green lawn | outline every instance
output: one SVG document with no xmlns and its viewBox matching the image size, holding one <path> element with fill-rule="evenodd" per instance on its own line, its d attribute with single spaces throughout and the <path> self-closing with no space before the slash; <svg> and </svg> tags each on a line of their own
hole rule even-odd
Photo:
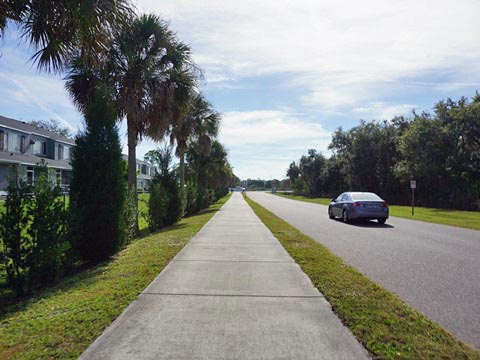
<svg viewBox="0 0 480 360">
<path fill-rule="evenodd" d="M 34 359 L 47 358 L 70 359 L 77 358 L 89 345 L 138 295 L 228 199 L 225 197 L 200 214 L 183 219 L 173 226 L 149 236 L 135 240 L 125 249 L 119 253 L 111 260 L 76 275 L 66 278 L 57 286 L 27 301 L 4 309 L 0 317 L 0 359 Z"/>
<path fill-rule="evenodd" d="M 341 320 L 376 359 L 480 359 L 480 352 L 459 340 L 444 329 L 405 303 L 400 299 L 343 262 L 341 258 L 334 255 L 325 247 L 276 216 L 247 197 L 247 201 L 257 215 L 272 232 L 328 301 Z"/>
<path fill-rule="evenodd" d="M 434 223 L 454 226 L 471 229 L 480 230 L 480 211 L 463 211 L 417 207 L 416 207 L 414 216 L 411 215 L 411 206 L 405 206 L 389 205 L 390 211 L 390 216 L 417 220 Z M 314 198 L 303 196 L 288 194 L 276 193 L 275 195 L 287 198 L 301 201 L 327 205 L 330 203 L 331 199 L 325 198 Z"/>
</svg>

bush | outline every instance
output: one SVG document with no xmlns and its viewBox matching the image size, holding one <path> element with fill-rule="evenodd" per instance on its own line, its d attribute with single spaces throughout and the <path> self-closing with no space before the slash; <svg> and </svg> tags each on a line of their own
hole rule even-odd
<svg viewBox="0 0 480 360">
<path fill-rule="evenodd" d="M 159 169 L 152 180 L 149 204 L 149 227 L 152 232 L 164 226 L 168 226 L 177 222 L 184 215 L 184 194 L 180 188 L 177 177 L 177 171 L 171 167 L 173 158 L 172 148 L 167 146 L 162 149 L 153 150 L 148 153 L 146 157 L 150 163 L 156 164 Z"/>
<path fill-rule="evenodd" d="M 150 231 L 154 231 L 164 226 L 165 224 L 166 215 L 168 210 L 169 197 L 162 184 L 158 181 L 154 181 L 150 188 L 149 208 L 148 219 L 149 227 Z"/>
<path fill-rule="evenodd" d="M 222 189 L 218 189 L 215 193 L 215 197 L 214 202 L 215 202 L 227 195 L 229 192 L 228 188 L 220 188 Z"/>
<path fill-rule="evenodd" d="M 53 185 L 49 182 L 48 169 L 43 164 L 35 168 L 36 181 L 34 186 L 29 186 L 22 181 L 11 181 L 7 189 L 8 193 L 5 205 L 5 211 L 0 217 L 0 235 L 3 245 L 2 257 L 7 275 L 7 285 L 19 296 L 32 293 L 37 287 L 54 283 L 60 275 L 69 247 L 65 237 L 67 230 L 67 212 L 58 186 Z"/>
<path fill-rule="evenodd" d="M 81 259 L 91 262 L 99 262 L 114 254 L 125 242 L 125 230 L 122 215 L 124 215 L 125 187 L 123 176 L 123 165 L 118 130 L 115 125 L 115 110 L 106 96 L 97 96 L 86 112 L 86 131 L 76 137 L 76 146 L 73 150 L 72 157 L 72 172 L 70 205 L 71 209 L 71 242 L 74 249 Z"/>
<path fill-rule="evenodd" d="M 63 262 L 65 262 L 65 255 L 69 247 L 66 237 L 67 231 L 67 212 L 64 198 L 61 195 L 61 191 L 60 187 L 49 182 L 48 169 L 44 164 L 35 167 L 35 185 L 32 189 L 32 198 L 27 204 L 27 213 L 30 221 L 27 232 L 30 238 L 32 247 L 30 263 L 30 288 L 40 285 L 48 285 L 57 281 L 61 271 Z"/>
<path fill-rule="evenodd" d="M 191 181 L 187 181 L 185 189 L 185 196 L 186 200 L 185 205 L 185 214 L 187 215 L 191 215 L 197 212 L 198 212 L 199 208 L 197 201 L 198 195 L 198 184 L 193 180 L 189 180 Z"/>
<path fill-rule="evenodd" d="M 7 284 L 18 296 L 23 295 L 27 290 L 27 286 L 29 274 L 29 265 L 32 245 L 28 236 L 24 230 L 29 222 L 27 211 L 27 204 L 30 200 L 28 195 L 31 189 L 22 181 L 17 184 L 11 180 L 7 189 L 8 194 L 5 203 L 5 211 L 1 214 L 0 221 L 0 235 L 2 239 L 3 247 L 2 256 L 7 277 Z"/>
<path fill-rule="evenodd" d="M 211 204 L 215 201 L 215 191 L 212 189 L 207 189 L 199 188 L 197 195 L 197 202 L 199 205 L 199 209 L 197 210 L 201 210 L 205 209 Z"/>
</svg>

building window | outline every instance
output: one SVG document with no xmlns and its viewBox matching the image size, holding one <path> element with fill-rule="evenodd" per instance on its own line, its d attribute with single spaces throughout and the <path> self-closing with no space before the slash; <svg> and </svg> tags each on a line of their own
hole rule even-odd
<svg viewBox="0 0 480 360">
<path fill-rule="evenodd" d="M 68 146 L 64 146 L 64 153 L 63 155 L 65 160 L 70 160 L 70 147 Z"/>
<path fill-rule="evenodd" d="M 46 155 L 46 147 L 47 143 L 44 141 L 36 140 L 34 146 L 34 153 L 40 155 Z"/>
<path fill-rule="evenodd" d="M 4 150 L 5 146 L 5 134 L 3 130 L 0 130 L 0 150 Z"/>
<path fill-rule="evenodd" d="M 26 138 L 23 134 L 20 138 L 20 151 L 21 153 L 25 153 L 26 149 Z"/>
<path fill-rule="evenodd" d="M 34 184 L 34 167 L 32 166 L 27 166 L 27 184 L 32 185 Z"/>
<path fill-rule="evenodd" d="M 18 142 L 19 140 L 18 134 L 12 133 L 11 134 L 9 131 L 7 140 L 8 146 L 8 151 L 14 152 L 18 152 L 19 150 Z"/>
<path fill-rule="evenodd" d="M 58 146 L 57 159 L 59 160 L 63 160 L 64 156 L 64 146 L 59 144 Z"/>
</svg>

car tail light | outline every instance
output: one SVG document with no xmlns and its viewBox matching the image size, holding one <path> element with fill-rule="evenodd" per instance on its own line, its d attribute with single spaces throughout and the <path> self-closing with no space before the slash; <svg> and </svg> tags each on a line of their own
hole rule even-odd
<svg viewBox="0 0 480 360">
<path fill-rule="evenodd" d="M 381 205 L 385 208 L 388 208 L 388 204 L 385 202 Z"/>
<path fill-rule="evenodd" d="M 351 205 L 354 207 L 360 207 L 363 205 L 361 204 L 356 202 Z"/>
</svg>

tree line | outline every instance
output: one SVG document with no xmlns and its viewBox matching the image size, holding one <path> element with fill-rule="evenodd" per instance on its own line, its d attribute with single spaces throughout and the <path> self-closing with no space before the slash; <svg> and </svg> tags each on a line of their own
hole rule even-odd
<svg viewBox="0 0 480 360">
<path fill-rule="evenodd" d="M 344 191 L 370 191 L 378 194 L 387 201 L 396 204 L 408 204 L 410 200 L 410 180 L 417 180 L 416 203 L 420 206 L 472 210 L 478 210 L 480 198 L 480 94 L 476 93 L 471 100 L 463 97 L 457 101 L 449 99 L 440 101 L 435 104 L 433 113 L 423 112 L 419 114 L 414 111 L 410 117 L 395 117 L 389 121 L 362 121 L 350 130 L 344 130 L 340 127 L 333 134 L 329 149 L 333 154 L 328 158 L 312 148 L 296 162 L 292 162 L 287 170 L 287 175 L 295 192 L 315 196 L 333 197 Z"/>
<path fill-rule="evenodd" d="M 20 29 L 20 34 L 38 51 L 31 57 L 41 71 L 63 74 L 67 91 L 84 118 L 85 127 L 75 138 L 76 145 L 72 151 L 72 174 L 69 203 L 59 201 L 59 188 L 40 176 L 33 187 L 16 178 L 10 184 L 4 212 L 0 215 L 1 259 L 4 263 L 8 283 L 19 296 L 56 279 L 77 261 L 96 263 L 109 258 L 138 234 L 138 209 L 136 147 L 143 137 L 171 144 L 167 147 L 149 152 L 145 158 L 159 169 L 153 177 L 147 217 L 150 229 L 154 231 L 205 208 L 224 194 L 234 177 L 227 159 L 227 151 L 216 139 L 221 118 L 201 91 L 202 70 L 193 62 L 190 47 L 179 39 L 166 21 L 154 14 L 137 14 L 129 0 L 92 0 L 88 1 L 50 0 L 35 1 L 7 0 L 0 5 L 0 36 L 4 38 L 6 26 L 14 22 Z M 117 123 L 124 119 L 127 123 L 128 151 L 127 184 L 125 178 Z M 173 165 L 173 144 L 179 160 L 179 167 Z M 42 165 L 35 169 L 47 173 L 51 170 Z"/>
</svg>

